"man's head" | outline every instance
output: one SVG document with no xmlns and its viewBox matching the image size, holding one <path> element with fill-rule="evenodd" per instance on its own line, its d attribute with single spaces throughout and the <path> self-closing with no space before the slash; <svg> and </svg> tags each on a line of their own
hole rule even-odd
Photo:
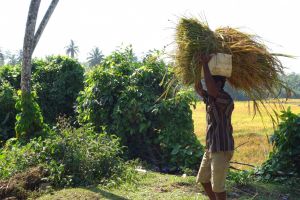
<svg viewBox="0 0 300 200">
<path fill-rule="evenodd" d="M 225 86 L 226 78 L 227 77 L 216 75 L 211 77 L 214 79 L 214 80 L 219 90 L 223 90 L 224 86 Z"/>
</svg>

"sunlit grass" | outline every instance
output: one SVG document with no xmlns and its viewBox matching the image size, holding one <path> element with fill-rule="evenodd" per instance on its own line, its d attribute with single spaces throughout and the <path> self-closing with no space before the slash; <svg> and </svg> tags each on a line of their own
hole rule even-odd
<svg viewBox="0 0 300 200">
<path fill-rule="evenodd" d="M 262 112 L 262 119 L 258 113 L 254 116 L 253 110 L 253 106 L 246 101 L 242 102 L 240 101 L 235 102 L 235 107 L 232 118 L 232 123 L 234 132 L 235 144 L 236 147 L 242 144 L 244 144 L 236 149 L 235 154 L 232 160 L 252 164 L 257 166 L 265 161 L 269 153 L 272 148 L 268 142 L 268 138 L 273 132 L 273 125 L 272 121 L 265 111 Z M 195 132 L 202 144 L 205 144 L 205 132 L 206 126 L 205 111 L 205 107 L 204 103 L 200 102 L 196 104 L 196 109 L 193 109 L 193 116 Z M 281 109 L 287 109 L 290 105 L 292 112 L 296 113 L 300 113 L 300 99 L 292 99 L 294 100 L 289 100 L 285 103 L 282 104 L 283 108 L 278 108 L 279 113 Z M 237 166 L 240 168 L 246 168 L 248 167 L 242 166 Z M 271 104 L 268 106 L 272 106 Z"/>
<path fill-rule="evenodd" d="M 58 191 L 54 191 L 39 198 L 39 200 L 95 200 L 101 199 L 114 200 L 153 200 L 151 199 L 160 200 L 207 200 L 208 198 L 204 194 L 203 189 L 200 185 L 195 183 L 196 176 L 188 176 L 184 177 L 176 175 L 164 174 L 153 172 L 146 172 L 148 173 L 139 174 L 140 180 L 136 186 L 122 185 L 115 188 L 107 188 L 99 186 L 92 186 L 88 188 L 71 188 Z M 282 185 L 259 183 L 254 183 L 247 186 L 247 190 L 245 190 L 245 186 L 239 186 L 230 181 L 227 181 L 228 199 L 251 199 L 270 200 L 277 199 L 285 194 L 289 194 L 288 199 L 295 200 L 299 198 L 299 193 L 293 188 Z"/>
</svg>

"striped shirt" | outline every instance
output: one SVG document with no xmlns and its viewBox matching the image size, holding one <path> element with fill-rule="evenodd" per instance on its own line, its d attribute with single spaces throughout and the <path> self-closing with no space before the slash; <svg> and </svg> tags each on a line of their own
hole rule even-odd
<svg viewBox="0 0 300 200">
<path fill-rule="evenodd" d="M 234 151 L 234 140 L 232 134 L 233 130 L 231 122 L 231 117 L 234 107 L 233 99 L 231 98 L 229 94 L 222 90 L 216 98 L 210 96 L 205 92 L 203 99 L 206 106 L 206 119 L 207 123 L 206 136 L 206 148 L 209 152 L 230 151 Z"/>
</svg>

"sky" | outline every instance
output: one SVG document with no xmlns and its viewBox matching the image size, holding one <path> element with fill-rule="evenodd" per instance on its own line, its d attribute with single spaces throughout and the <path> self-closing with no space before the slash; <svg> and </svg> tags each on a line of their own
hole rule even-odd
<svg viewBox="0 0 300 200">
<path fill-rule="evenodd" d="M 167 53 L 172 51 L 176 24 L 181 16 L 191 16 L 206 19 L 212 31 L 221 26 L 230 26 L 234 28 L 239 28 L 243 31 L 256 34 L 262 37 L 272 52 L 300 56 L 300 31 L 298 24 L 300 17 L 300 1 L 296 0 L 219 0 L 117 0 L 60 0 L 34 52 L 34 57 L 43 57 L 47 55 L 65 54 L 65 48 L 72 38 L 79 47 L 78 60 L 84 62 L 92 48 L 99 47 L 106 56 L 120 46 L 132 44 L 134 50 L 139 57 L 152 49 L 162 49 L 166 47 Z M 30 0 L 0 0 L 0 48 L 5 51 L 9 50 L 14 52 L 22 48 L 25 27 Z M 300 73 L 300 57 L 293 59 L 282 58 L 283 65 L 287 67 L 286 72 L 293 72 Z M 38 18 L 38 23 L 42 18 L 51 0 L 42 0 Z"/>
</svg>

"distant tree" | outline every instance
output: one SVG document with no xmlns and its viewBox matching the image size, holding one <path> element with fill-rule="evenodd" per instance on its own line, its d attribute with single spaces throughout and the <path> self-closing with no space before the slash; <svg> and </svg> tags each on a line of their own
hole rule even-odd
<svg viewBox="0 0 300 200">
<path fill-rule="evenodd" d="M 5 60 L 4 53 L 3 54 L 2 49 L 0 49 L 0 66 L 3 66 L 5 64 L 4 61 Z"/>
<path fill-rule="evenodd" d="M 21 64 L 22 63 L 23 55 L 23 50 L 21 49 L 19 50 L 18 51 L 16 55 L 16 59 L 18 64 Z"/>
<path fill-rule="evenodd" d="M 4 61 L 3 59 L 3 64 L 1 62 L 1 50 L 0 53 L 0 66 L 4 64 L 7 63 L 9 65 L 13 65 L 22 64 L 23 55 L 23 51 L 21 50 L 17 51 L 16 53 L 12 53 L 12 52 L 8 50 L 4 53 L 2 53 L 3 55 Z"/>
<path fill-rule="evenodd" d="M 75 45 L 74 41 L 72 40 L 71 39 L 69 46 L 68 44 L 65 48 L 66 50 L 66 54 L 72 58 L 76 57 L 74 56 L 77 55 L 79 51 L 79 47 Z"/>
<path fill-rule="evenodd" d="M 291 98 L 300 98 L 300 74 L 294 73 L 295 72 L 291 73 L 281 77 L 281 78 L 289 87 L 292 91 Z M 286 94 L 287 91 L 283 91 L 285 90 L 281 91 L 281 95 L 280 97 L 284 98 L 289 95 Z"/>
<path fill-rule="evenodd" d="M 96 47 L 92 49 L 90 53 L 89 51 L 89 56 L 87 57 L 88 63 L 90 67 L 100 64 L 104 56 L 102 53 L 102 51 L 97 47 Z"/>
<path fill-rule="evenodd" d="M 8 62 L 7 60 L 7 64 L 12 65 L 13 65 L 13 66 L 18 64 L 18 59 L 16 55 L 14 54 L 10 54 L 7 56 Z"/>
</svg>

